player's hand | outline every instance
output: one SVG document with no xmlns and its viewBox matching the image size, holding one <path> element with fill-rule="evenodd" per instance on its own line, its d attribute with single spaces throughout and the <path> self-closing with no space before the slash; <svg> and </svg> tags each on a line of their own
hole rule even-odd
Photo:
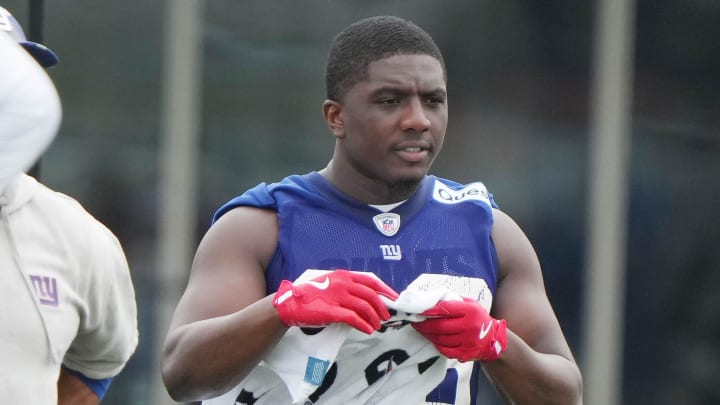
<svg viewBox="0 0 720 405">
<path fill-rule="evenodd" d="M 381 301 L 379 294 L 394 300 L 398 298 L 398 294 L 378 279 L 366 274 L 344 270 L 337 270 L 315 278 L 304 283 L 294 284 L 287 280 L 282 281 L 278 290 L 274 297 L 273 305 L 277 308 L 281 321 L 287 326 L 323 326 L 333 323 L 345 323 L 367 334 L 379 329 L 382 321 L 386 321 L 391 317 L 386 305 Z"/>
<path fill-rule="evenodd" d="M 464 297 L 462 301 L 441 301 L 433 307 L 421 313 L 429 319 L 411 324 L 417 331 L 431 341 L 439 352 L 445 356 L 465 362 L 474 360 L 489 361 L 497 360 L 507 348 L 506 320 L 493 319 L 481 304 L 474 300 Z"/>
</svg>

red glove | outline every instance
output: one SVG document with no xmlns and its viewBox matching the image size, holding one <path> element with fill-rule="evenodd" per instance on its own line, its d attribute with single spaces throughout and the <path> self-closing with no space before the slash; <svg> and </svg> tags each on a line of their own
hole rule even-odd
<svg viewBox="0 0 720 405">
<path fill-rule="evenodd" d="M 449 358 L 457 359 L 463 362 L 472 360 L 489 361 L 497 360 L 507 348 L 506 321 L 492 318 L 484 307 L 476 301 L 468 298 L 463 298 L 463 301 L 442 301 L 421 314 L 430 318 L 412 324 L 417 331 L 431 341 L 440 353 Z"/>
<path fill-rule="evenodd" d="M 339 322 L 344 323 L 368 334 L 381 327 L 381 321 L 387 321 L 391 316 L 386 306 L 380 298 L 379 293 L 393 300 L 397 299 L 398 294 L 378 279 L 366 274 L 344 270 L 337 270 L 320 276 L 306 282 L 294 285 L 289 280 L 283 280 L 274 298 L 273 305 L 277 308 L 281 321 L 288 326 L 322 326 Z"/>
</svg>

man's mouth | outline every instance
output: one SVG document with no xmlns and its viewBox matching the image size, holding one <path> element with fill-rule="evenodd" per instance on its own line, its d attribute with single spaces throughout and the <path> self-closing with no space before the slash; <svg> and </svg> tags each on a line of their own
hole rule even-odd
<svg viewBox="0 0 720 405">
<path fill-rule="evenodd" d="M 425 148 L 418 146 L 408 146 L 395 150 L 400 158 L 408 162 L 412 162 L 413 163 L 421 161 L 425 159 L 429 153 L 427 148 Z"/>
</svg>

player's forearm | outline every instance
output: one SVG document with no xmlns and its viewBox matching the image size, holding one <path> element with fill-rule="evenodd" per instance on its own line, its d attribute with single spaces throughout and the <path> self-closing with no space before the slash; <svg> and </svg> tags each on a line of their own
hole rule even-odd
<svg viewBox="0 0 720 405">
<path fill-rule="evenodd" d="M 576 364 L 572 361 L 559 355 L 537 353 L 515 334 L 508 330 L 508 349 L 498 361 L 483 363 L 484 369 L 499 391 L 514 404 L 548 404 L 559 405 L 563 404 L 574 405 L 582 404 L 582 377 Z"/>
<path fill-rule="evenodd" d="M 177 401 L 195 401 L 214 397 L 222 394 L 236 385 L 249 374 L 267 352 L 276 345 L 287 329 L 280 321 L 269 297 L 257 302 L 239 312 L 226 316 L 200 321 L 180 327 L 168 334 L 163 357 L 162 374 L 165 385 L 170 395 Z"/>
<path fill-rule="evenodd" d="M 61 368 L 60 374 L 57 385 L 58 389 L 58 405 L 97 405 L 101 402 L 96 394 L 82 381 L 64 368 Z"/>
</svg>

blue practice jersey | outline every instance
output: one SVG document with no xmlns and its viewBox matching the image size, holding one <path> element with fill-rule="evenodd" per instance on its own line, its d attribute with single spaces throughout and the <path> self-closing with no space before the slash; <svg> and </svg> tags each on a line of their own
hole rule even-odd
<svg viewBox="0 0 720 405">
<path fill-rule="evenodd" d="M 305 175 L 295 175 L 273 184 L 262 183 L 223 205 L 213 217 L 213 222 L 225 213 L 238 206 L 249 206 L 276 210 L 279 221 L 278 247 L 266 274 L 268 294 L 274 293 L 283 279 L 294 280 L 307 269 L 335 270 L 344 269 L 374 273 L 397 292 L 402 291 L 422 274 L 434 274 L 484 280 L 493 297 L 497 286 L 497 261 L 491 235 L 493 220 L 492 209 L 496 204 L 482 183 L 461 184 L 433 176 L 426 176 L 415 194 L 408 200 L 387 212 L 357 201 L 341 193 L 316 171 Z M 448 370 L 446 381 L 427 397 L 429 403 L 455 404 L 458 377 L 452 370 Z M 474 403 L 477 381 L 478 368 L 476 364 L 464 379 L 471 386 L 466 388 Z M 485 297 L 470 297 L 481 300 Z"/>
</svg>

